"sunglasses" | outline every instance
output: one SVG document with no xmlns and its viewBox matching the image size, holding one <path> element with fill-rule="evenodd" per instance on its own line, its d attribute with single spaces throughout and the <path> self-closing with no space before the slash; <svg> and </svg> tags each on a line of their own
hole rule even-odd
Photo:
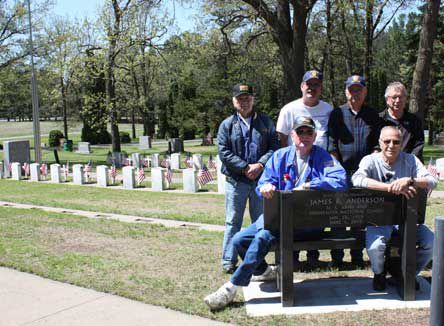
<svg viewBox="0 0 444 326">
<path fill-rule="evenodd" d="M 382 140 L 382 141 L 385 145 L 389 145 L 390 143 L 394 143 L 392 144 L 396 146 L 400 145 L 401 141 L 400 140 L 386 139 L 387 140 Z"/>
<path fill-rule="evenodd" d="M 314 134 L 314 130 L 310 129 L 305 129 L 307 130 L 301 129 L 297 129 L 296 132 L 297 135 L 300 136 L 305 134 L 309 136 L 312 136 Z"/>
</svg>

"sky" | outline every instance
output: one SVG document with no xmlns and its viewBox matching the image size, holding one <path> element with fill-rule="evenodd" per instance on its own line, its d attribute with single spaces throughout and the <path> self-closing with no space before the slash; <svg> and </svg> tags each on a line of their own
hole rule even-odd
<svg viewBox="0 0 444 326">
<path fill-rule="evenodd" d="M 75 17 L 79 19 L 86 17 L 93 19 L 98 15 L 99 9 L 103 4 L 105 0 L 55 0 L 54 13 L 61 16 L 68 16 L 73 18 Z M 194 20 L 193 15 L 196 15 L 198 13 L 197 9 L 189 6 L 180 6 L 176 1 L 175 14 L 178 26 L 182 31 L 189 30 L 193 30 L 194 26 Z"/>
</svg>

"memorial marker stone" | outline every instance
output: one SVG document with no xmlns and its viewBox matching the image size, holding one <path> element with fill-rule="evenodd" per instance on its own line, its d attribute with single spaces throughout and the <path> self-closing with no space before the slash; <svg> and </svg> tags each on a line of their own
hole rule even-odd
<svg viewBox="0 0 444 326">
<path fill-rule="evenodd" d="M 82 154 L 90 154 L 91 152 L 90 147 L 90 143 L 88 142 L 79 142 L 78 145 L 78 149 L 77 153 Z"/>
<path fill-rule="evenodd" d="M 145 150 L 146 149 L 151 149 L 152 147 L 151 137 L 149 136 L 140 136 L 139 139 L 139 149 Z"/>
<path fill-rule="evenodd" d="M 3 162 L 1 160 L 0 162 L 0 179 L 5 178 L 5 167 Z"/>
<path fill-rule="evenodd" d="M 96 177 L 97 185 L 102 187 L 106 187 L 109 185 L 109 181 L 108 176 L 109 175 L 108 171 L 108 167 L 105 165 L 100 165 L 96 167 Z"/>
<path fill-rule="evenodd" d="M 127 167 L 123 167 L 122 171 L 123 175 L 123 188 L 126 189 L 134 189 L 136 185 L 135 182 L 135 168 L 131 166 L 125 166 Z"/>
<path fill-rule="evenodd" d="M 60 164 L 51 164 L 50 166 L 51 182 L 56 183 L 61 183 L 61 168 Z"/>
<path fill-rule="evenodd" d="M 84 172 L 83 165 L 81 164 L 77 164 L 73 165 L 73 183 L 77 185 L 83 185 L 85 182 L 84 176 Z"/>
<path fill-rule="evenodd" d="M 152 154 L 151 159 L 151 168 L 158 168 L 160 165 L 159 159 L 159 155 L 157 152 L 156 154 Z"/>
<path fill-rule="evenodd" d="M 26 162 L 30 162 L 30 144 L 28 140 L 21 140 L 17 141 L 3 141 L 3 158 L 5 166 L 8 166 L 9 163 L 17 162 L 23 164 Z"/>
<path fill-rule="evenodd" d="M 202 154 L 193 154 L 192 158 L 193 160 L 193 167 L 195 170 L 199 170 L 202 169 L 203 165 Z"/>
<path fill-rule="evenodd" d="M 181 154 L 177 153 L 173 153 L 171 156 L 171 169 L 180 169 L 180 166 Z"/>
<path fill-rule="evenodd" d="M 30 180 L 36 182 L 40 181 L 40 164 L 38 163 L 33 163 L 31 164 L 30 165 Z"/>
<path fill-rule="evenodd" d="M 197 171 L 192 168 L 188 168 L 183 170 L 183 188 L 184 192 L 188 192 L 193 193 L 197 192 L 199 189 L 199 185 L 197 181 Z"/>
<path fill-rule="evenodd" d="M 169 147 L 171 148 L 171 152 L 174 153 L 179 153 L 184 151 L 184 147 L 183 140 L 179 138 L 173 138 L 169 140 Z"/>
<path fill-rule="evenodd" d="M 21 163 L 16 162 L 12 162 L 14 163 L 11 163 L 11 171 L 12 179 L 15 180 L 21 180 L 22 174 L 22 170 Z"/>
<path fill-rule="evenodd" d="M 158 167 L 156 168 L 152 168 L 151 171 L 151 177 L 152 189 L 156 191 L 164 191 L 166 188 L 166 184 L 165 171 L 166 169 Z"/>
<path fill-rule="evenodd" d="M 137 168 L 141 166 L 140 155 L 139 153 L 133 153 L 131 157 L 132 159 L 132 166 Z"/>
</svg>

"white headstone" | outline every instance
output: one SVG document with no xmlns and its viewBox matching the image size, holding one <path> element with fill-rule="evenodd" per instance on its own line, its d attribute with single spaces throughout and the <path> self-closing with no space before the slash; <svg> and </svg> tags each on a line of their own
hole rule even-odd
<svg viewBox="0 0 444 326">
<path fill-rule="evenodd" d="M 51 164 L 50 166 L 51 182 L 56 183 L 61 183 L 61 169 L 60 164 Z"/>
<path fill-rule="evenodd" d="M 131 166 L 125 166 L 127 167 L 123 167 L 122 171 L 123 175 L 123 188 L 126 189 L 134 189 L 136 185 L 135 182 L 135 168 Z"/>
<path fill-rule="evenodd" d="M 157 152 L 156 154 L 152 154 L 151 159 L 151 168 L 158 168 L 160 165 L 159 159 L 159 155 Z"/>
<path fill-rule="evenodd" d="M 96 167 L 96 175 L 97 185 L 99 186 L 106 187 L 109 185 L 108 174 L 108 167 L 105 165 L 100 165 Z"/>
<path fill-rule="evenodd" d="M 166 182 L 165 173 L 164 173 L 166 169 L 157 167 L 158 168 L 152 168 L 151 171 L 151 177 L 152 189 L 156 191 L 164 191 L 166 188 Z"/>
<path fill-rule="evenodd" d="M 12 179 L 15 180 L 21 180 L 22 172 L 22 170 L 21 163 L 17 162 L 13 162 L 11 165 L 11 171 Z"/>
<path fill-rule="evenodd" d="M 151 141 L 151 137 L 149 136 L 140 136 L 139 139 L 139 149 L 151 149 L 152 145 Z"/>
<path fill-rule="evenodd" d="M 141 162 L 140 159 L 140 154 L 138 153 L 133 153 L 131 157 L 132 159 L 132 166 L 137 168 L 140 167 Z"/>
<path fill-rule="evenodd" d="M 79 142 L 78 145 L 78 149 L 77 153 L 84 154 L 90 154 L 91 152 L 90 147 L 90 143 L 88 142 Z"/>
<path fill-rule="evenodd" d="M 31 163 L 30 166 L 30 180 L 36 182 L 40 181 L 40 164 L 38 163 Z"/>
<path fill-rule="evenodd" d="M 1 160 L 0 162 L 0 179 L 5 178 L 5 169 L 4 164 Z"/>
<path fill-rule="evenodd" d="M 77 185 L 83 185 L 85 182 L 84 176 L 84 172 L 83 165 L 81 164 L 77 164 L 73 165 L 73 183 Z"/>
<path fill-rule="evenodd" d="M 174 153 L 172 154 L 171 155 L 171 169 L 180 169 L 180 165 L 181 155 L 178 153 Z"/>
<path fill-rule="evenodd" d="M 202 168 L 203 167 L 202 154 L 193 154 L 192 159 L 193 157 L 193 168 L 196 170 L 198 170 Z"/>
<path fill-rule="evenodd" d="M 436 165 L 439 175 L 439 180 L 444 180 L 444 158 L 440 158 L 436 160 Z"/>
<path fill-rule="evenodd" d="M 221 171 L 222 162 L 221 161 L 218 155 L 216 157 L 217 175 L 217 177 L 218 193 L 223 194 L 225 193 L 225 187 L 226 177 Z"/>
<path fill-rule="evenodd" d="M 192 168 L 188 168 L 183 170 L 183 188 L 184 192 L 191 192 L 193 193 L 198 191 L 199 189 L 199 185 L 197 181 L 197 171 Z"/>
</svg>

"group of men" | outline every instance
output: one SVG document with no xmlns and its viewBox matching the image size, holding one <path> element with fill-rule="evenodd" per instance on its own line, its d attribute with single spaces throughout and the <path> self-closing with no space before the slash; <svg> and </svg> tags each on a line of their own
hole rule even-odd
<svg viewBox="0 0 444 326">
<path fill-rule="evenodd" d="M 398 82 L 388 84 L 385 95 L 387 110 L 380 114 L 365 104 L 367 89 L 364 78 L 358 75 L 349 76 L 345 88 L 346 104 L 336 108 L 321 100 L 322 86 L 322 74 L 315 70 L 305 72 L 301 85 L 302 97 L 285 105 L 280 112 L 276 127 L 268 115 L 254 111 L 254 94 L 251 85 L 239 84 L 233 87 L 233 106 L 237 111 L 221 123 L 218 134 L 219 156 L 222 162 L 222 171 L 226 176 L 226 226 L 223 243 L 222 264 L 223 271 L 232 275 L 229 281 L 203 300 L 212 309 L 221 309 L 233 300 L 239 286 L 247 286 L 250 281 L 265 281 L 276 279 L 276 267 L 266 265 L 265 256 L 277 239 L 277 235 L 264 228 L 263 211 L 263 198 L 271 198 L 276 190 L 318 189 L 340 191 L 352 186 L 364 187 L 403 195 L 411 199 L 416 193 L 418 188 L 434 188 L 437 184 L 436 178 L 428 172 L 421 163 L 424 138 L 421 121 L 414 115 L 404 110 L 407 100 L 405 85 Z M 394 232 L 399 231 L 397 226 L 367 226 L 366 247 L 374 275 L 373 288 L 378 291 L 386 289 L 386 280 L 384 265 L 386 243 Z M 417 252 L 417 270 L 418 274 L 432 259 L 433 234 L 425 225 L 418 225 L 417 230 L 418 247 Z M 303 229 L 294 236 L 301 239 L 318 237 L 322 229 Z M 344 255 L 343 250 L 332 250 L 331 267 L 341 267 Z M 352 250 L 351 255 L 353 264 L 360 267 L 364 266 L 362 250 Z M 248 201 L 252 225 L 241 231 L 243 216 Z M 319 251 L 307 251 L 307 263 L 317 263 L 319 256 Z M 238 255 L 243 260 L 237 267 Z"/>
</svg>

